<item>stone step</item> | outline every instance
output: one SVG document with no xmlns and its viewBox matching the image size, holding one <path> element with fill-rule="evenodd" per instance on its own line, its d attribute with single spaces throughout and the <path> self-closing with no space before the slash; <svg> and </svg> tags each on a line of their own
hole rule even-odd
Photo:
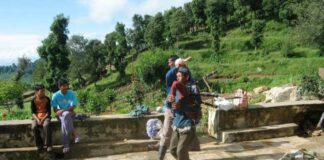
<svg viewBox="0 0 324 160">
<path fill-rule="evenodd" d="M 62 149 L 63 146 L 59 145 L 53 147 L 53 152 L 51 153 L 43 152 L 39 153 L 36 151 L 36 147 L 11 148 L 0 149 L 0 160 L 13 160 L 22 159 L 26 160 L 45 159 L 78 159 L 94 157 L 107 156 L 117 154 L 133 152 L 139 152 L 148 150 L 147 146 L 150 144 L 155 144 L 159 141 L 155 140 L 145 139 L 133 140 L 135 139 L 127 140 L 125 139 L 124 141 L 108 142 L 109 141 L 104 142 L 90 143 L 83 143 L 73 144 L 69 153 L 63 154 Z"/>
<path fill-rule="evenodd" d="M 226 130 L 221 133 L 222 135 L 222 143 L 230 143 L 235 142 L 246 141 L 264 139 L 282 137 L 290 136 L 295 135 L 298 125 L 294 123 L 285 123 L 287 124 L 274 125 L 258 127 L 254 128 L 240 129 L 230 130 Z"/>
</svg>

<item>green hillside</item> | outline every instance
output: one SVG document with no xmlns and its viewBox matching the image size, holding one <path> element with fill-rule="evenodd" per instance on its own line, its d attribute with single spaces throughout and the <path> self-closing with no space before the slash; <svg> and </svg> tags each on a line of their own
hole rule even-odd
<svg viewBox="0 0 324 160">
<path fill-rule="evenodd" d="M 286 84 L 299 84 L 301 76 L 306 75 L 312 75 L 317 74 L 319 67 L 324 67 L 324 57 L 318 57 L 319 49 L 315 46 L 299 44 L 294 35 L 294 29 L 284 24 L 272 21 L 268 21 L 265 28 L 263 45 L 257 51 L 245 48 L 245 44 L 250 40 L 249 34 L 239 28 L 235 28 L 227 32 L 225 37 L 223 37 L 221 46 L 223 50 L 221 55 L 215 55 L 210 48 L 210 38 L 208 33 L 204 32 L 200 32 L 196 35 L 192 34 L 185 35 L 182 40 L 178 42 L 179 49 L 160 51 L 157 53 L 169 55 L 175 53 L 182 57 L 192 57 L 188 65 L 197 81 L 203 76 L 214 71 L 218 72 L 220 78 L 209 79 L 208 81 L 213 90 L 222 93 L 231 93 L 238 88 L 242 88 L 250 91 L 254 88 L 263 85 L 271 87 Z M 117 73 L 113 74 L 96 82 L 97 88 L 112 88 L 116 93 L 116 100 L 109 107 L 110 111 L 127 112 L 132 109 L 126 98 L 132 95 L 132 85 L 131 80 L 121 83 L 117 78 Z M 163 84 L 159 85 L 150 85 L 143 84 L 145 89 L 144 103 L 151 107 L 155 107 L 162 104 L 165 97 L 163 89 Z M 128 65 L 126 69 L 128 77 L 136 76 L 134 65 L 140 61 L 141 56 L 138 56 L 138 58 Z M 293 53 L 288 58 L 285 54 L 287 45 L 292 47 L 288 50 Z M 156 54 L 155 51 L 147 51 L 139 54 Z M 207 91 L 206 86 L 202 83 L 199 84 L 203 91 Z M 94 85 L 89 85 L 87 89 L 95 89 Z M 166 66 L 167 59 L 163 59 Z M 160 74 L 166 74 L 161 72 Z"/>
</svg>

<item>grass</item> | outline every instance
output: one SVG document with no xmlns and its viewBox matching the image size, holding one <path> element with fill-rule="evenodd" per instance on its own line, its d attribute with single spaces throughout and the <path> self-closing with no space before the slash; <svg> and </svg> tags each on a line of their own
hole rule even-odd
<svg viewBox="0 0 324 160">
<path fill-rule="evenodd" d="M 14 120 L 18 119 L 20 120 L 27 119 L 31 119 L 31 112 L 30 103 L 25 101 L 23 109 L 21 109 L 16 106 L 13 107 L 10 112 L 5 108 L 3 107 L 5 106 L 0 106 L 0 116 L 1 114 L 0 120 Z M 4 114 L 6 115 L 5 117 L 3 116 Z"/>
</svg>

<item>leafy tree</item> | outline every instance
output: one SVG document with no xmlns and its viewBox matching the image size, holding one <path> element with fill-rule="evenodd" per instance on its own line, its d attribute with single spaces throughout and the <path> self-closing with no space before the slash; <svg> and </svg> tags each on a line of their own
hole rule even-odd
<svg viewBox="0 0 324 160">
<path fill-rule="evenodd" d="M 16 72 L 16 74 L 13 79 L 13 80 L 17 82 L 18 81 L 20 80 L 23 75 L 24 75 L 27 68 L 31 61 L 29 61 L 31 60 L 25 57 L 21 57 L 19 58 L 18 59 L 18 64 Z"/>
<path fill-rule="evenodd" d="M 252 24 L 252 29 L 251 27 L 252 33 L 251 44 L 254 48 L 256 50 L 261 46 L 263 39 L 263 30 L 265 26 L 265 22 L 262 20 L 254 20 Z"/>
<path fill-rule="evenodd" d="M 241 1 L 244 6 L 248 6 L 253 13 L 253 14 L 250 15 L 254 16 L 249 19 L 252 20 L 253 20 L 257 18 L 262 18 L 263 14 L 262 5 L 262 1 L 264 0 L 243 0 L 245 1 Z"/>
<path fill-rule="evenodd" d="M 280 9 L 283 4 L 286 1 L 282 0 L 263 0 L 262 3 L 262 8 L 266 17 L 270 19 L 274 19 L 277 20 L 279 19 L 279 15 Z"/>
<path fill-rule="evenodd" d="M 189 24 L 190 31 L 193 29 L 191 29 L 194 25 L 194 21 L 195 23 L 192 9 L 192 3 L 188 2 L 190 3 L 185 3 L 184 6 L 184 10 L 186 15 L 188 26 Z"/>
<path fill-rule="evenodd" d="M 120 78 L 123 78 L 125 75 L 125 69 L 127 65 L 126 57 L 128 52 L 129 52 L 129 49 L 127 45 L 125 29 L 125 25 L 121 23 L 117 23 L 116 28 L 115 26 L 116 36 L 116 51 L 114 57 L 114 63 L 116 67 L 119 72 L 120 76 Z"/>
<path fill-rule="evenodd" d="M 294 25 L 297 19 L 297 14 L 295 12 L 295 5 L 298 4 L 297 0 L 292 0 L 290 1 L 285 1 L 281 7 L 279 13 L 279 20 L 289 25 Z"/>
<path fill-rule="evenodd" d="M 246 25 L 249 21 L 248 16 L 248 12 L 249 14 L 250 10 L 249 6 L 243 5 L 242 1 L 240 0 L 234 0 L 233 2 L 234 12 L 232 17 L 232 21 L 233 21 L 239 25 L 241 29 L 245 29 L 246 27 Z"/>
<path fill-rule="evenodd" d="M 308 42 L 312 42 L 317 43 L 320 49 L 320 55 L 323 56 L 324 54 L 324 5 L 324 1 L 322 0 L 306 0 L 305 2 L 301 4 L 297 11 L 298 15 L 298 21 L 297 32 L 301 40 L 310 43 Z"/>
<path fill-rule="evenodd" d="M 176 9 L 174 13 L 172 15 L 170 21 L 170 28 L 171 34 L 175 36 L 178 43 L 179 39 L 180 35 L 181 35 L 188 31 L 189 27 L 189 25 L 187 17 L 185 11 L 180 8 L 178 9 Z"/>
<path fill-rule="evenodd" d="M 116 64 L 114 64 L 114 60 L 116 53 L 115 53 L 116 51 L 117 38 L 117 34 L 116 32 L 112 32 L 108 34 L 105 37 L 104 43 L 106 51 L 106 60 L 107 64 L 114 65 Z"/>
<path fill-rule="evenodd" d="M 164 48 L 168 48 L 172 47 L 175 42 L 177 37 L 171 31 L 173 26 L 171 26 L 173 14 L 179 9 L 182 9 L 180 8 L 173 7 L 170 9 L 165 11 L 163 15 L 163 19 L 165 23 L 164 28 L 163 35 L 163 39 L 165 39 L 164 44 Z"/>
<path fill-rule="evenodd" d="M 22 58 L 18 58 L 18 65 L 17 69 L 16 74 L 13 79 L 15 83 L 18 83 L 19 81 L 25 73 L 27 68 L 30 63 L 30 59 L 29 59 L 25 57 L 20 57 Z M 24 107 L 23 103 L 23 99 L 22 94 L 21 95 L 17 95 L 16 99 L 15 97 L 15 102 L 18 107 L 22 109 Z"/>
<path fill-rule="evenodd" d="M 0 105 L 4 105 L 8 111 L 9 112 L 10 112 L 17 97 L 21 97 L 23 93 L 24 87 L 21 83 L 17 82 L 7 81 L 0 81 Z"/>
<path fill-rule="evenodd" d="M 206 4 L 206 0 L 193 0 L 191 3 L 191 5 L 193 16 L 196 26 L 202 27 L 200 26 L 205 26 L 207 18 L 206 13 L 205 15 Z"/>
<path fill-rule="evenodd" d="M 46 61 L 43 59 L 41 58 L 37 60 L 33 63 L 35 63 L 35 67 L 32 74 L 32 78 L 34 82 L 39 82 L 44 83 L 44 79 L 43 78 L 45 75 L 46 71 L 45 67 L 46 65 Z"/>
<path fill-rule="evenodd" d="M 121 78 L 125 77 L 125 69 L 127 65 L 126 57 L 128 52 L 129 52 L 129 47 L 128 49 L 127 43 L 125 29 L 125 25 L 121 23 L 117 23 L 116 28 L 115 26 L 115 31 L 110 33 L 106 35 L 105 40 L 105 45 L 107 53 L 107 59 L 109 59 L 112 65 L 114 65 L 117 70 L 118 70 L 119 74 L 119 78 Z"/>
<path fill-rule="evenodd" d="M 104 45 L 100 42 L 102 41 L 98 40 L 94 39 L 95 40 L 90 40 L 86 46 L 85 45 L 86 59 L 87 63 L 86 70 L 90 75 L 90 80 L 92 81 L 96 81 L 100 79 L 102 75 L 102 73 L 105 68 L 105 50 Z"/>
<path fill-rule="evenodd" d="M 160 13 L 160 12 L 156 14 L 154 18 L 152 18 L 148 24 L 147 28 L 145 32 L 145 39 L 148 44 L 150 47 L 151 48 L 161 47 L 164 41 L 163 35 L 164 31 L 165 24 L 164 21 L 162 13 Z"/>
<path fill-rule="evenodd" d="M 68 40 L 68 45 L 70 52 L 70 56 L 69 56 L 71 63 L 69 67 L 69 78 L 72 79 L 76 79 L 77 81 L 78 82 L 73 82 L 78 86 L 84 86 L 86 82 L 84 75 L 86 74 L 86 71 L 89 64 L 88 61 L 86 54 L 86 47 L 88 43 L 88 40 L 82 36 L 78 35 L 73 35 L 69 41 Z"/>
<path fill-rule="evenodd" d="M 50 28 L 51 31 L 48 37 L 42 41 L 42 46 L 38 47 L 37 51 L 40 56 L 40 57 L 44 59 L 46 63 L 45 69 L 46 69 L 45 77 L 44 77 L 46 85 L 49 90 L 49 91 L 53 92 L 57 90 L 57 81 L 62 77 L 66 77 L 67 75 L 67 71 L 69 67 L 70 61 L 68 58 L 69 52 L 66 44 L 68 39 L 68 35 L 67 37 L 68 31 L 67 27 L 68 25 L 69 19 L 63 16 L 65 15 L 61 14 L 55 17 L 53 22 Z"/>
<path fill-rule="evenodd" d="M 225 33 L 227 20 L 228 10 L 228 5 L 226 0 L 208 0 L 207 3 L 206 13 L 207 15 L 207 22 L 210 29 L 210 33 L 211 33 L 213 39 L 212 44 L 213 49 L 215 52 L 216 54 L 220 49 L 220 37 Z"/>
<path fill-rule="evenodd" d="M 131 43 L 133 48 L 135 49 L 136 53 L 138 53 L 144 50 L 145 49 L 147 44 L 146 45 L 144 37 L 145 27 L 145 23 L 144 19 L 141 15 L 135 14 L 132 19 L 133 21 L 133 27 L 134 29 L 129 31 L 128 33 L 131 33 L 130 36 L 131 37 L 130 40 Z"/>
</svg>

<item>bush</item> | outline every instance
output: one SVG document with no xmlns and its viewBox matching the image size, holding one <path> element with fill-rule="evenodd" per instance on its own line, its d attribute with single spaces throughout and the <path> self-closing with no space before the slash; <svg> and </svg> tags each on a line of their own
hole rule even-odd
<svg viewBox="0 0 324 160">
<path fill-rule="evenodd" d="M 22 97 L 23 91 L 25 90 L 25 86 L 22 84 L 17 82 L 17 83 L 9 81 L 0 81 L 0 105 L 2 105 L 6 106 L 6 109 L 10 112 L 12 108 L 15 105 L 13 105 L 17 98 Z"/>
<path fill-rule="evenodd" d="M 182 42 L 177 43 L 176 45 L 178 45 L 178 48 L 181 49 L 192 49 L 207 48 L 211 47 L 211 43 L 210 43 L 211 41 L 207 39 L 197 39 L 199 40 L 194 40 L 190 41 Z"/>
<path fill-rule="evenodd" d="M 109 89 L 107 89 L 103 92 L 103 96 L 106 98 L 104 98 L 107 103 L 110 104 L 116 99 L 116 95 L 114 91 L 114 90 L 107 88 Z"/>
<path fill-rule="evenodd" d="M 305 96 L 320 96 L 321 93 L 323 88 L 324 88 L 323 85 L 324 84 L 323 82 L 318 75 L 305 75 L 301 77 L 301 81 L 299 90 L 302 95 Z"/>
<path fill-rule="evenodd" d="M 134 75 L 142 82 L 146 83 L 147 84 L 153 84 L 157 82 L 157 81 L 164 82 L 165 80 L 165 74 L 168 70 L 169 68 L 167 64 L 167 61 L 171 53 L 166 52 L 159 49 L 151 52 L 146 52 L 140 55 L 134 65 L 135 71 Z"/>
<path fill-rule="evenodd" d="M 107 107 L 107 105 L 106 105 L 104 100 L 101 96 L 103 95 L 99 95 L 94 93 L 89 93 L 91 94 L 88 94 L 86 106 L 86 110 L 92 114 L 94 113 L 94 114 L 98 115 L 102 112 L 106 112 L 105 111 Z"/>
<path fill-rule="evenodd" d="M 77 92 L 78 97 L 80 104 L 80 108 L 85 112 L 98 115 L 102 112 L 106 112 L 105 111 L 107 107 L 107 99 L 101 97 L 105 97 L 106 95 L 106 93 L 99 93 L 95 91 L 87 90 L 85 91 L 81 91 Z"/>
<path fill-rule="evenodd" d="M 281 47 L 281 52 L 283 57 L 287 57 L 290 58 L 295 56 L 295 54 L 293 50 L 295 47 L 291 41 L 287 39 L 288 40 L 283 41 L 283 43 Z"/>
</svg>

